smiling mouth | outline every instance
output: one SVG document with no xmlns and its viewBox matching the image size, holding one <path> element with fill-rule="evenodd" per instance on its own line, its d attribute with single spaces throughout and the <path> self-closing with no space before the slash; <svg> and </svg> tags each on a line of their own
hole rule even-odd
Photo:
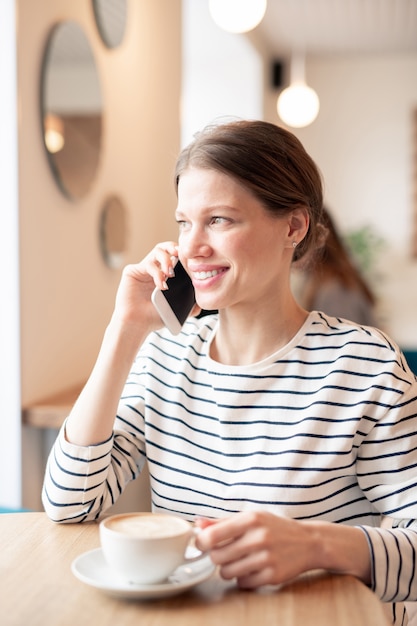
<svg viewBox="0 0 417 626">
<path fill-rule="evenodd" d="M 226 270 L 222 269 L 217 270 L 203 271 L 198 271 L 193 273 L 193 277 L 198 280 L 205 280 L 211 278 L 220 274 L 224 272 Z"/>
</svg>

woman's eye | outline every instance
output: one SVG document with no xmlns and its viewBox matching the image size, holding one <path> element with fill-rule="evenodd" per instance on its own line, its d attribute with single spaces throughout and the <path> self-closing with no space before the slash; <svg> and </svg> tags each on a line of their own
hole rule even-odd
<svg viewBox="0 0 417 626">
<path fill-rule="evenodd" d="M 211 219 L 211 223 L 215 225 L 219 225 L 223 224 L 227 222 L 227 219 L 223 217 L 219 216 L 215 216 Z"/>
</svg>

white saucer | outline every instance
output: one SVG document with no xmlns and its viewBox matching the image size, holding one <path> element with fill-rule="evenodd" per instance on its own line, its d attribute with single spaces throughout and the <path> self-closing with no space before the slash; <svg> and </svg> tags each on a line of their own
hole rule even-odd
<svg viewBox="0 0 417 626">
<path fill-rule="evenodd" d="M 71 566 L 72 572 L 79 580 L 108 594 L 119 598 L 149 600 L 173 596 L 183 592 L 206 580 L 213 574 L 215 567 L 208 556 L 179 567 L 173 573 L 164 583 L 148 585 L 143 585 L 126 582 L 119 575 L 109 568 L 104 558 L 101 548 L 97 548 L 81 555 L 74 560 Z"/>
</svg>

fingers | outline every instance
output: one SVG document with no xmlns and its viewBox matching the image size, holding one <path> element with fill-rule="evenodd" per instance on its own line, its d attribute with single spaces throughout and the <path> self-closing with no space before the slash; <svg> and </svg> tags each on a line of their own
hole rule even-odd
<svg viewBox="0 0 417 626">
<path fill-rule="evenodd" d="M 218 523 L 218 520 L 205 518 L 196 518 L 195 523 L 195 524 L 199 529 L 203 529 L 214 524 Z"/>
<path fill-rule="evenodd" d="M 172 242 L 164 242 L 156 246 L 147 257 L 148 260 L 149 272 L 153 277 L 158 287 L 167 289 L 165 282 L 167 277 L 174 275 L 174 267 L 178 254 L 177 246 Z"/>
<path fill-rule="evenodd" d="M 206 552 L 213 550 L 222 540 L 221 538 L 224 534 L 225 531 L 221 528 L 219 532 L 215 532 L 214 529 L 218 527 L 224 525 L 224 521 L 220 520 L 216 522 L 212 520 L 200 519 L 197 523 L 201 530 L 198 536 L 197 541 L 197 546 L 201 551 Z"/>
<path fill-rule="evenodd" d="M 240 513 L 227 518 L 219 520 L 214 524 L 205 527 L 199 535 L 199 549 L 206 551 L 215 549 L 218 546 L 234 541 L 243 535 L 253 523 L 252 519 L 254 515 L 250 513 Z"/>
<path fill-rule="evenodd" d="M 152 302 L 152 293 L 155 287 L 162 289 L 166 288 L 166 280 L 173 270 L 178 254 L 176 242 L 168 241 L 157 244 L 139 263 L 126 265 L 123 270 L 122 277 L 116 294 L 114 315 L 121 323 L 144 328 L 148 333 L 162 326 L 162 321 Z"/>
<path fill-rule="evenodd" d="M 201 529 L 197 539 L 197 545 L 200 550 L 209 551 L 213 563 L 220 566 L 220 573 L 223 578 L 228 580 L 236 578 L 240 587 L 253 588 L 270 582 L 271 574 L 268 561 L 270 557 L 266 549 L 258 549 L 260 542 L 259 531 L 252 527 L 254 520 L 254 515 L 239 514 L 228 518 L 214 522 L 210 520 L 202 520 L 197 523 Z M 248 535 L 248 531 L 254 535 L 251 539 Z"/>
<path fill-rule="evenodd" d="M 163 289 L 167 289 L 166 279 L 174 274 L 174 267 L 178 254 L 178 249 L 176 243 L 171 241 L 163 242 L 156 245 L 140 263 L 132 267 L 137 269 L 138 275 L 146 274 L 152 278 L 156 287 Z"/>
<path fill-rule="evenodd" d="M 242 588 L 251 589 L 259 587 L 263 585 L 276 583 L 275 576 L 275 571 L 273 567 L 269 566 L 267 553 L 252 553 L 244 556 L 242 558 L 220 566 L 220 574 L 224 579 L 229 580 L 236 578 L 239 586 Z"/>
<path fill-rule="evenodd" d="M 228 579 L 236 578 L 239 586 L 247 588 L 255 588 L 267 584 L 277 584 L 283 582 L 286 577 L 286 570 L 282 567 L 281 546 L 277 545 L 278 527 L 279 521 L 277 517 L 263 512 L 247 512 L 237 514 L 209 525 L 199 525 L 202 529 L 198 536 L 198 548 L 203 551 L 209 552 L 213 562 L 220 567 L 220 573 L 223 578 Z"/>
<path fill-rule="evenodd" d="M 272 584 L 272 585 L 281 584 L 276 580 L 274 578 L 274 571 L 269 568 L 264 568 L 252 572 L 252 573 L 241 576 L 238 575 L 236 576 L 239 587 L 243 589 L 255 589 L 262 586 Z M 225 575 L 224 578 L 227 579 Z"/>
</svg>

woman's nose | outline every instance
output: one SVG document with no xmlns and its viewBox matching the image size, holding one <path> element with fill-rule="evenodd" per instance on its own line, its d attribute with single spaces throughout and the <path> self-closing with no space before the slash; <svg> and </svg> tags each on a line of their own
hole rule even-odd
<svg viewBox="0 0 417 626">
<path fill-rule="evenodd" d="M 211 252 L 211 248 L 208 241 L 207 236 L 203 230 L 197 228 L 193 228 L 184 233 L 182 233 L 179 238 L 179 244 L 182 253 L 185 257 L 190 258 L 200 256 L 208 256 Z"/>
</svg>

